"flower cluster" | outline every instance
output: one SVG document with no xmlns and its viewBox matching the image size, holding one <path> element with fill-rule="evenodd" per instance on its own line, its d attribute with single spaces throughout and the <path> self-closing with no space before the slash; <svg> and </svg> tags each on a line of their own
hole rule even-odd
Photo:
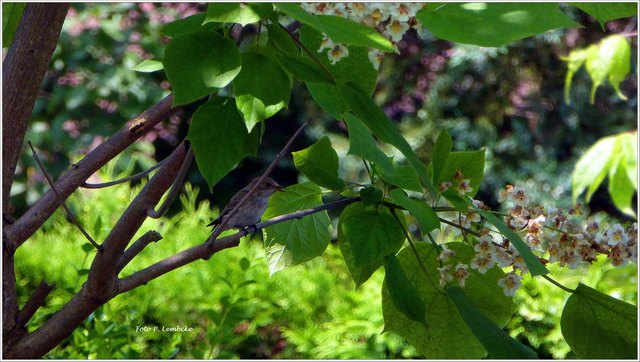
<svg viewBox="0 0 640 362">
<path fill-rule="evenodd" d="M 598 253 L 606 256 L 616 268 L 631 262 L 637 262 L 637 222 L 624 227 L 620 224 L 615 224 L 605 227 L 592 218 L 580 223 L 580 208 L 573 208 L 565 212 L 560 209 L 547 209 L 540 205 L 532 204 L 530 198 L 523 188 L 508 185 L 499 195 L 499 202 L 508 205 L 504 219 L 505 223 L 516 232 L 540 259 L 544 263 L 556 263 L 573 269 L 582 264 L 591 264 L 596 260 Z M 511 268 L 504 278 L 499 280 L 498 284 L 507 296 L 513 296 L 520 286 L 523 275 L 528 272 L 526 264 L 513 245 L 507 239 L 496 240 L 487 229 L 481 228 L 474 246 L 475 255 L 471 260 L 468 267 L 484 274 L 496 265 L 502 268 Z M 464 280 L 468 275 L 466 265 L 459 263 L 456 267 L 446 266 L 439 268 L 441 286 L 455 279 L 460 286 L 464 286 Z M 480 227 L 481 217 L 471 209 L 468 213 L 461 213 L 459 218 L 460 226 L 469 230 L 474 224 Z M 451 260 L 456 254 L 446 248 L 438 257 L 442 263 Z M 478 208 L 487 208 L 480 202 L 474 199 L 474 205 Z M 456 180 L 463 178 L 456 175 Z"/>
<path fill-rule="evenodd" d="M 322 3 L 302 3 L 301 5 L 308 13 L 320 15 L 332 15 L 346 18 L 366 25 L 375 29 L 395 44 L 400 41 L 406 32 L 412 28 L 420 30 L 415 15 L 424 5 L 420 3 Z M 333 64 L 348 55 L 348 48 L 342 44 L 333 42 L 326 35 L 318 52 L 322 53 L 325 49 L 329 49 L 327 55 Z M 377 70 L 384 54 L 378 50 L 372 49 L 369 53 L 369 59 Z"/>
</svg>

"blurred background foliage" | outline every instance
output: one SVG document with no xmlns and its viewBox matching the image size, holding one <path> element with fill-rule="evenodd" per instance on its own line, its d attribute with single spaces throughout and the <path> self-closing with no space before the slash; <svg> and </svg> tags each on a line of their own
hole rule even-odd
<svg viewBox="0 0 640 362">
<path fill-rule="evenodd" d="M 522 184 L 536 200 L 567 208 L 571 203 L 571 170 L 584 151 L 601 137 L 637 128 L 637 37 L 628 37 L 632 45 L 631 75 L 620 86 L 628 101 L 620 100 L 610 86 L 599 88 L 594 106 L 589 104 L 590 79 L 583 69 L 573 78 L 570 106 L 562 101 L 566 64 L 559 59 L 575 48 L 584 48 L 611 34 L 637 32 L 637 18 L 610 21 L 603 30 L 595 20 L 569 6 L 565 10 L 585 27 L 552 31 L 499 48 L 484 48 L 438 40 L 425 31 L 420 37 L 412 29 L 399 44 L 400 55 L 388 55 L 381 64 L 375 97 L 426 163 L 440 128 L 446 128 L 454 139 L 454 150 L 486 149 L 485 179 L 477 197 L 497 209 L 497 191 L 508 183 Z M 355 292 L 337 248 L 332 243 L 323 257 L 269 277 L 260 242 L 253 240 L 214 256 L 211 261 L 194 263 L 107 303 L 47 357 L 54 358 L 252 358 L 417 358 L 416 351 L 394 335 L 383 333 L 379 291 L 382 275 L 378 274 Z M 162 25 L 207 9 L 205 4 L 170 3 L 166 4 L 137 3 L 95 4 L 74 3 L 71 7 L 37 102 L 26 138 L 35 144 L 54 179 L 129 120 L 171 92 L 163 72 L 137 73 L 130 69 L 146 58 L 160 59 L 168 39 L 161 34 Z M 345 156 L 349 145 L 344 125 L 332 119 L 315 104 L 302 84 L 295 85 L 289 108 L 267 121 L 259 156 L 245 160 L 211 191 L 193 165 L 182 202 L 175 202 L 170 219 L 148 220 L 141 230 L 156 229 L 166 238 L 150 247 L 125 273 L 176 252 L 205 238 L 208 232 L 204 226 L 212 216 L 210 202 L 220 209 L 236 191 L 262 172 L 303 119 L 314 120 L 291 150 L 305 148 L 326 133 L 341 157 L 341 177 L 355 181 L 366 177 L 359 159 Z M 59 212 L 17 253 L 18 283 L 23 303 L 42 277 L 58 282 L 46 308 L 38 312 L 30 328 L 34 328 L 73 295 L 83 282 L 93 251 Z M 567 294 L 538 280 L 529 280 L 515 298 L 520 310 L 510 325 L 511 334 L 536 348 L 540 356 L 562 358 L 570 351 L 560 336 L 558 317 Z M 109 180 L 146 169 L 165 157 L 186 135 L 194 106 L 187 106 L 165 121 L 88 181 Z M 124 207 L 135 196 L 136 184 L 105 190 L 79 190 L 69 201 L 95 239 L 104 238 Z M 585 270 L 559 271 L 556 276 L 572 288 L 578 280 L 636 305 L 636 265 L 615 269 L 603 264 Z M 25 147 L 12 190 L 12 203 L 18 216 L 49 187 Z M 592 212 L 605 211 L 616 218 L 626 218 L 613 207 L 604 184 L 587 205 Z M 272 176 L 285 186 L 299 181 L 291 159 L 286 157 Z M 135 333 L 136 325 L 190 326 L 193 333 Z M 258 29 L 251 25 L 242 30 L 250 34 Z"/>
</svg>

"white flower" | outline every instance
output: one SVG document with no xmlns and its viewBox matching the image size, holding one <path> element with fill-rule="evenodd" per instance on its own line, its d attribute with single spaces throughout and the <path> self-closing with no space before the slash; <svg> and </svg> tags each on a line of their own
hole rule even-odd
<svg viewBox="0 0 640 362">
<path fill-rule="evenodd" d="M 379 25 L 380 23 L 385 21 L 389 18 L 389 14 L 388 12 L 385 8 L 385 4 L 383 3 L 371 3 L 370 6 L 371 11 L 370 15 L 375 25 Z"/>
<path fill-rule="evenodd" d="M 504 294 L 507 296 L 513 296 L 517 290 L 522 284 L 521 279 L 523 278 L 512 272 L 507 274 L 504 278 L 498 280 L 498 285 L 503 288 Z"/>
<path fill-rule="evenodd" d="M 619 224 L 615 224 L 611 229 L 607 230 L 606 235 L 608 240 L 607 243 L 611 246 L 615 246 L 619 244 L 626 244 L 629 240 L 627 235 L 623 227 Z"/>
<path fill-rule="evenodd" d="M 382 59 L 385 55 L 380 51 L 375 49 L 368 51 L 368 57 L 370 61 L 373 65 L 376 70 L 378 70 L 380 66 Z"/>
<path fill-rule="evenodd" d="M 482 274 L 484 274 L 495 265 L 495 263 L 493 259 L 492 259 L 490 255 L 488 256 L 478 254 L 471 260 L 471 264 L 470 264 L 472 269 L 475 269 Z"/>
<path fill-rule="evenodd" d="M 460 262 L 459 261 L 455 268 L 454 275 L 460 287 L 464 287 L 465 286 L 465 282 L 469 275 L 468 268 L 468 266 Z"/>
<path fill-rule="evenodd" d="M 349 2 L 350 16 L 350 17 L 359 21 L 360 20 L 365 16 L 366 7 L 369 5 L 365 3 L 361 3 L 354 2 L 350 3 Z"/>
<path fill-rule="evenodd" d="M 406 22 L 402 22 L 398 20 L 394 20 L 388 24 L 384 32 L 392 41 L 396 42 L 400 41 L 409 28 L 409 26 Z"/>
<path fill-rule="evenodd" d="M 320 46 L 319 50 L 318 48 L 318 53 L 322 53 L 325 49 L 331 49 L 334 47 L 334 43 L 333 42 L 329 37 L 325 36 L 322 40 Z"/>
<path fill-rule="evenodd" d="M 508 266 L 512 264 L 513 260 L 512 256 L 503 248 L 499 247 L 497 249 L 496 247 L 494 253 L 491 254 L 492 259 L 501 267 L 503 268 Z"/>
<path fill-rule="evenodd" d="M 448 282 L 453 280 L 453 276 L 451 274 L 451 266 L 443 266 L 445 267 L 437 268 L 440 274 L 440 286 L 445 286 Z"/>
<path fill-rule="evenodd" d="M 440 192 L 444 192 L 452 186 L 452 183 L 448 181 L 446 182 L 442 182 L 439 186 L 439 190 Z"/>
<path fill-rule="evenodd" d="M 407 22 L 410 17 L 415 16 L 415 10 L 409 6 L 411 4 L 405 3 L 391 3 L 388 9 L 390 14 L 393 18 L 403 22 Z"/>
<path fill-rule="evenodd" d="M 474 246 L 474 249 L 479 255 L 484 256 L 489 256 L 494 252 L 496 248 L 493 244 L 493 238 L 489 235 L 483 235 L 478 239 L 478 243 Z"/>
<path fill-rule="evenodd" d="M 470 181 L 469 179 L 465 179 L 461 181 L 456 189 L 456 190 L 460 195 L 464 195 L 473 191 L 473 190 L 470 185 Z"/>
<path fill-rule="evenodd" d="M 456 254 L 454 251 L 447 248 L 445 247 L 447 246 L 443 246 L 443 250 L 438 256 L 438 260 L 445 262 L 449 261 L 450 259 L 456 255 Z"/>
<path fill-rule="evenodd" d="M 332 49 L 330 49 L 328 53 L 328 57 L 331 61 L 332 65 L 339 61 L 343 58 L 348 56 L 348 48 L 339 43 L 334 45 Z"/>
</svg>

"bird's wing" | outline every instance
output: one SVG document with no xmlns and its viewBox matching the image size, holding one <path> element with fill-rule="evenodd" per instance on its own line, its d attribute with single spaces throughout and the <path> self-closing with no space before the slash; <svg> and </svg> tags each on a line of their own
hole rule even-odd
<svg viewBox="0 0 640 362">
<path fill-rule="evenodd" d="M 227 205 L 223 209 L 220 213 L 218 217 L 208 224 L 206 227 L 213 226 L 215 231 L 215 226 L 221 223 L 223 217 L 227 215 L 232 209 L 248 192 L 251 189 L 246 187 L 237 192 L 231 199 Z"/>
</svg>

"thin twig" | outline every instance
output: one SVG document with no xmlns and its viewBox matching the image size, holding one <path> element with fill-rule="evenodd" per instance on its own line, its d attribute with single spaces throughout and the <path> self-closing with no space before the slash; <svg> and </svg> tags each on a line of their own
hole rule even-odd
<svg viewBox="0 0 640 362">
<path fill-rule="evenodd" d="M 156 211 L 152 208 L 147 211 L 147 216 L 154 218 L 160 218 L 164 214 L 179 192 L 180 189 L 191 164 L 193 157 L 193 147 L 189 142 L 188 147 L 189 147 L 186 155 L 178 175 L 175 179 L 171 189 L 170 190 L 168 195 L 163 203 L 160 208 Z"/>
<path fill-rule="evenodd" d="M 152 172 L 158 168 L 161 167 L 165 160 L 162 160 L 152 167 L 146 170 L 134 175 L 121 179 L 103 183 L 89 183 L 85 182 L 79 187 L 90 189 L 95 189 L 104 188 L 112 186 L 131 181 L 135 181 L 140 179 Z"/>
<path fill-rule="evenodd" d="M 460 229 L 464 231 L 477 237 L 483 236 L 480 233 L 476 232 L 465 227 L 461 225 L 442 218 L 439 218 L 440 221 L 444 223 Z"/>
<path fill-rule="evenodd" d="M 128 265 L 134 257 L 140 253 L 146 246 L 152 242 L 156 242 L 162 239 L 162 235 L 154 230 L 150 230 L 143 235 L 137 240 L 127 249 L 125 251 L 119 261 L 117 266 L 116 273 L 118 273 Z"/>
<path fill-rule="evenodd" d="M 71 221 L 97 250 L 101 251 L 102 247 L 94 241 L 94 240 L 86 231 L 81 225 L 72 211 L 66 204 L 64 201 L 61 204 L 67 213 Z M 53 191 L 60 200 L 63 200 L 62 197 L 57 190 L 54 184 L 51 179 L 47 173 L 36 152 L 30 140 L 29 139 L 28 144 L 31 149 L 33 157 L 39 166 L 42 172 L 50 186 Z"/>
<path fill-rule="evenodd" d="M 560 283 L 556 281 L 550 277 L 546 275 L 540 275 L 544 278 L 556 286 L 565 291 L 570 293 L 574 293 L 576 291 L 573 289 L 569 289 L 571 288 L 566 287 Z"/>
<path fill-rule="evenodd" d="M 206 260 L 219 251 L 234 247 L 238 245 L 241 238 L 250 233 L 248 230 L 244 229 L 232 235 L 221 238 L 214 243 L 205 242 L 185 250 L 136 272 L 119 280 L 117 294 L 121 294 L 147 283 L 171 271 L 200 259 Z M 297 211 L 292 213 L 275 217 L 250 227 L 252 233 L 272 225 L 289 220 L 298 219 L 311 214 L 347 205 L 362 199 L 355 197 L 340 200 L 304 210 Z"/>
<path fill-rule="evenodd" d="M 22 327 L 30 320 L 35 313 L 45 302 L 46 298 L 56 285 L 55 282 L 49 284 L 42 280 L 34 293 L 19 312 L 17 320 L 17 326 Z"/>
<path fill-rule="evenodd" d="M 335 83 L 336 79 L 335 77 L 332 73 L 328 68 L 326 68 L 322 62 L 297 38 L 296 38 L 292 32 L 291 32 L 285 27 L 279 24 L 279 26 L 287 32 L 287 33 L 296 44 L 301 47 L 306 54 L 326 72 L 334 81 Z"/>
<path fill-rule="evenodd" d="M 254 185 L 228 214 L 222 219 L 220 224 L 207 240 L 207 241 L 214 241 L 225 229 L 225 227 L 228 222 L 237 211 L 254 193 L 258 187 L 263 181 L 273 170 L 286 153 L 287 153 L 293 142 L 308 124 L 310 123 L 311 119 L 305 121 L 293 135 L 281 151 L 277 155 L 264 173 Z"/>
<path fill-rule="evenodd" d="M 431 278 L 414 244 L 408 232 L 395 212 L 395 208 L 394 210 L 390 210 L 392 215 L 398 223 L 404 234 L 409 244 L 411 249 L 419 264 L 421 269 L 427 278 L 433 285 L 437 285 Z"/>
</svg>

